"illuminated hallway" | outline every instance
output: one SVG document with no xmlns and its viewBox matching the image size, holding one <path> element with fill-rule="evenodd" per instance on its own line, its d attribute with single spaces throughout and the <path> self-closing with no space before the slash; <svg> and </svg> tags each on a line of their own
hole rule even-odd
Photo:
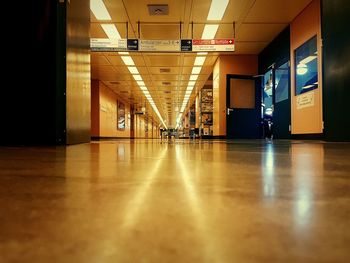
<svg viewBox="0 0 350 263">
<path fill-rule="evenodd" d="M 0 223 L 0 259 L 1 263 L 14 262 L 66 262 L 277 262 L 350 262 L 349 247 L 350 233 L 348 229 L 350 209 L 350 165 L 348 159 L 350 152 L 350 144 L 292 141 L 267 142 L 258 140 L 246 141 L 182 141 L 162 142 L 158 140 L 123 140 L 95 142 L 71 146 L 26 148 L 0 148 Z"/>
</svg>

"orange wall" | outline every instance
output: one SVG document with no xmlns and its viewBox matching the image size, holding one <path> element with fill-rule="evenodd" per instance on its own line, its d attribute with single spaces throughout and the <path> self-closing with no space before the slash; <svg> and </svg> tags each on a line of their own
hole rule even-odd
<svg viewBox="0 0 350 263">
<path fill-rule="evenodd" d="M 100 124 L 99 126 L 100 121 L 100 117 L 99 110 L 100 112 L 99 95 L 99 81 L 97 80 L 92 80 L 91 83 L 91 136 L 94 137 L 99 137 L 100 131 Z"/>
<path fill-rule="evenodd" d="M 291 99 L 291 107 L 292 129 L 292 134 L 302 134 L 323 133 L 322 123 L 323 121 L 322 114 L 322 68 L 321 45 L 320 47 L 321 39 L 320 12 L 320 0 L 314 0 L 308 7 L 304 9 L 302 13 L 297 16 L 291 24 Z M 295 96 L 295 71 L 294 52 L 296 48 L 300 46 L 315 35 L 317 35 L 318 47 L 318 89 L 311 91 L 314 95 L 314 105 L 306 108 L 297 109 L 297 98 L 304 95 Z"/>
<path fill-rule="evenodd" d="M 214 66 L 213 75 L 213 107 L 214 105 L 213 114 L 213 130 L 214 136 L 226 136 L 226 74 L 250 75 L 250 76 L 258 74 L 258 55 L 233 55 L 231 56 L 220 56 L 216 62 Z"/>
<path fill-rule="evenodd" d="M 92 136 L 99 137 L 117 137 L 130 138 L 130 119 L 127 117 L 130 116 L 130 104 L 123 102 L 125 105 L 125 120 L 126 128 L 122 131 L 117 129 L 117 101 L 121 99 L 111 90 L 107 87 L 101 82 L 97 81 L 93 81 L 92 90 L 92 97 L 91 101 L 92 105 L 91 121 L 92 119 L 91 132 Z"/>
</svg>

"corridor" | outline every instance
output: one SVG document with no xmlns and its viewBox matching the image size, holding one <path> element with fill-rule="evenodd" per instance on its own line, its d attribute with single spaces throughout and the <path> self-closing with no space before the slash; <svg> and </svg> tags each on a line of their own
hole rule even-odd
<svg viewBox="0 0 350 263">
<path fill-rule="evenodd" d="M 14 147 L 0 147 L 0 262 L 53 262 L 104 262 L 327 262 L 350 262 L 349 250 L 350 234 L 348 227 L 350 215 L 350 143 L 326 143 L 315 141 L 284 141 L 270 142 L 263 140 L 238 141 L 140 140 L 108 140 L 70 146 L 18 148 Z"/>
</svg>

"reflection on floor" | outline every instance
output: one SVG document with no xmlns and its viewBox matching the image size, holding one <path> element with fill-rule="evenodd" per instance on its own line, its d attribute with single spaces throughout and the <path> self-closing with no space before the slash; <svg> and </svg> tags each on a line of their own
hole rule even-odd
<svg viewBox="0 0 350 263">
<path fill-rule="evenodd" d="M 156 140 L 137 140 L 133 141 L 104 141 L 66 147 L 10 148 L 0 147 L 0 259 L 2 263 L 15 262 L 238 262 L 350 262 L 349 246 L 350 242 L 350 144 L 291 141 L 276 141 L 272 143 L 263 141 L 206 141 L 202 142 L 176 141 L 169 143 Z"/>
</svg>

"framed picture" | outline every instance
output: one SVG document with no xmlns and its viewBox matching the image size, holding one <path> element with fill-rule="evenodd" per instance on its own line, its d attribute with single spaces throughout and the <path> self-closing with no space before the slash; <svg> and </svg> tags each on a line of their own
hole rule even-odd
<svg viewBox="0 0 350 263">
<path fill-rule="evenodd" d="M 212 102 L 213 100 L 213 93 L 212 89 L 202 89 L 202 102 Z"/>
<path fill-rule="evenodd" d="M 120 130 L 125 130 L 125 104 L 123 102 L 119 101 L 117 101 L 117 129 Z"/>
<path fill-rule="evenodd" d="M 314 36 L 309 40 L 295 50 L 295 94 L 296 96 L 301 94 L 318 88 L 318 63 L 317 40 L 317 36 Z"/>
</svg>

